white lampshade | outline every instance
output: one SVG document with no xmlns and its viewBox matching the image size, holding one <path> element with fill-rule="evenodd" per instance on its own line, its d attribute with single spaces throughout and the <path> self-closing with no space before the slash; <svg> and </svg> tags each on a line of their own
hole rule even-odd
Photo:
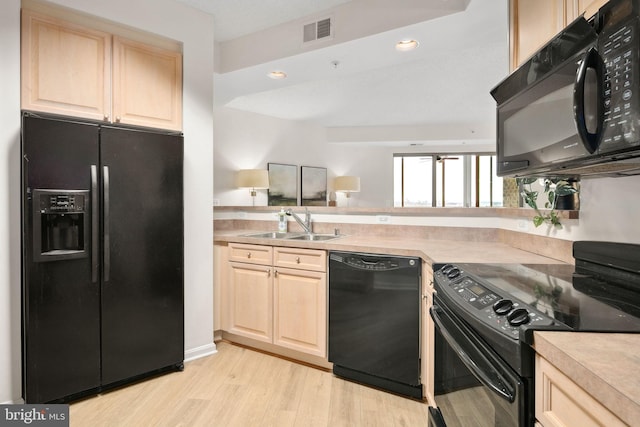
<svg viewBox="0 0 640 427">
<path fill-rule="evenodd" d="M 340 176 L 335 178 L 334 183 L 334 190 L 338 192 L 344 192 L 348 194 L 352 192 L 360 192 L 360 178 L 357 176 Z"/>
<path fill-rule="evenodd" d="M 251 169 L 245 169 L 237 171 L 236 180 L 236 186 L 239 188 L 264 189 L 269 188 L 269 178 L 267 170 Z"/>
<path fill-rule="evenodd" d="M 250 194 L 252 198 L 252 205 L 255 206 L 255 201 L 257 193 L 256 189 L 269 189 L 269 176 L 267 170 L 251 169 L 245 169 L 237 171 L 236 180 L 236 186 L 239 188 L 250 188 L 251 190 Z"/>
</svg>

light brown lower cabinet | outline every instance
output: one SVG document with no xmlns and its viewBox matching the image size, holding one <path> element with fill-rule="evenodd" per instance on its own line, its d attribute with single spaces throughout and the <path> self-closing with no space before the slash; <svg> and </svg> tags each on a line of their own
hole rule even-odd
<svg viewBox="0 0 640 427">
<path fill-rule="evenodd" d="M 272 267 L 267 265 L 259 265 L 246 263 L 230 262 L 228 277 L 230 282 L 229 291 L 230 304 L 229 309 L 229 332 L 244 336 L 253 339 L 269 343 L 273 341 L 273 294 Z"/>
<path fill-rule="evenodd" d="M 226 306 L 223 324 L 223 329 L 233 334 L 262 342 L 324 358 L 326 354 L 327 315 L 326 252 L 322 250 L 277 247 L 229 243 L 227 281 L 222 298 Z"/>
<path fill-rule="evenodd" d="M 282 268 L 277 268 L 274 279 L 273 305 L 274 315 L 274 344 L 321 357 L 326 357 L 326 273 L 311 271 Z"/>
<path fill-rule="evenodd" d="M 614 414 L 542 356 L 536 354 L 535 369 L 536 367 L 535 384 L 536 393 L 535 400 L 535 413 L 538 425 L 545 427 L 590 427 L 602 426 L 613 427 L 627 425 Z"/>
<path fill-rule="evenodd" d="M 433 283 L 433 271 L 431 266 L 423 262 L 422 269 L 423 273 L 422 294 L 422 311 L 421 315 L 422 321 L 421 371 L 421 380 L 423 387 L 423 394 L 425 399 L 430 406 L 436 406 L 434 394 L 434 380 L 433 376 L 434 370 L 434 336 L 435 332 L 433 320 L 430 315 L 429 311 L 433 303 L 433 296 L 434 292 Z"/>
</svg>

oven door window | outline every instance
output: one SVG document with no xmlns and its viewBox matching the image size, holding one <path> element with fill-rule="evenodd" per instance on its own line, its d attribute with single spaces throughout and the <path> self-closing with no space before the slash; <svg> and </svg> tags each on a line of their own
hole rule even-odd
<svg viewBox="0 0 640 427">
<path fill-rule="evenodd" d="M 472 425 L 480 427 L 511 426 L 527 425 L 528 414 L 524 386 L 524 381 L 507 365 L 478 337 L 462 321 L 435 304 L 431 312 L 435 325 L 435 366 L 434 383 L 435 399 L 441 416 L 447 427 L 465 426 Z"/>
</svg>

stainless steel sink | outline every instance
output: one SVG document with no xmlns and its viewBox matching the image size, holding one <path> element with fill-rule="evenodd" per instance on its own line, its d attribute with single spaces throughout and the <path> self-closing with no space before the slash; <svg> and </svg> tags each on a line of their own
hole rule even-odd
<svg viewBox="0 0 640 427">
<path fill-rule="evenodd" d="M 283 232 L 277 232 L 267 232 L 251 233 L 242 235 L 242 237 L 262 238 L 269 239 L 293 240 L 312 241 L 324 241 L 334 239 L 342 236 L 339 235 L 329 234 L 315 234 Z"/>
<path fill-rule="evenodd" d="M 242 237 L 264 238 L 277 239 L 286 239 L 294 237 L 299 235 L 299 233 L 277 232 L 263 232 L 259 233 L 246 234 Z"/>
<path fill-rule="evenodd" d="M 339 235 L 327 234 L 302 234 L 304 235 L 299 235 L 290 237 L 289 240 L 295 240 L 316 241 L 324 241 L 334 239 L 340 237 Z"/>
</svg>

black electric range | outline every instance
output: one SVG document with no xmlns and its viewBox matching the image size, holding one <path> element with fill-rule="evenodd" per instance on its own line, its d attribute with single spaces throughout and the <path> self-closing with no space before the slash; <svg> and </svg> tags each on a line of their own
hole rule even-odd
<svg viewBox="0 0 640 427">
<path fill-rule="evenodd" d="M 533 330 L 556 330 L 602 332 L 640 332 L 640 245 L 603 242 L 583 241 L 574 243 L 575 266 L 567 264 L 505 264 L 501 263 L 483 264 L 459 263 L 434 266 L 434 279 L 437 298 L 462 318 L 510 364 L 522 375 L 531 370 L 530 361 L 521 358 L 522 347 L 532 345 Z"/>
<path fill-rule="evenodd" d="M 534 403 L 535 396 L 533 330 L 640 333 L 640 245 L 600 242 L 574 242 L 573 249 L 575 264 L 476 264 L 462 263 L 434 264 L 434 297 L 430 313 L 434 326 L 434 396 L 437 407 L 429 407 L 429 426 L 465 426 L 458 414 L 465 414 L 477 425 L 530 427 L 535 424 Z M 470 401 L 478 402 L 473 407 L 483 410 L 469 410 Z"/>
</svg>

